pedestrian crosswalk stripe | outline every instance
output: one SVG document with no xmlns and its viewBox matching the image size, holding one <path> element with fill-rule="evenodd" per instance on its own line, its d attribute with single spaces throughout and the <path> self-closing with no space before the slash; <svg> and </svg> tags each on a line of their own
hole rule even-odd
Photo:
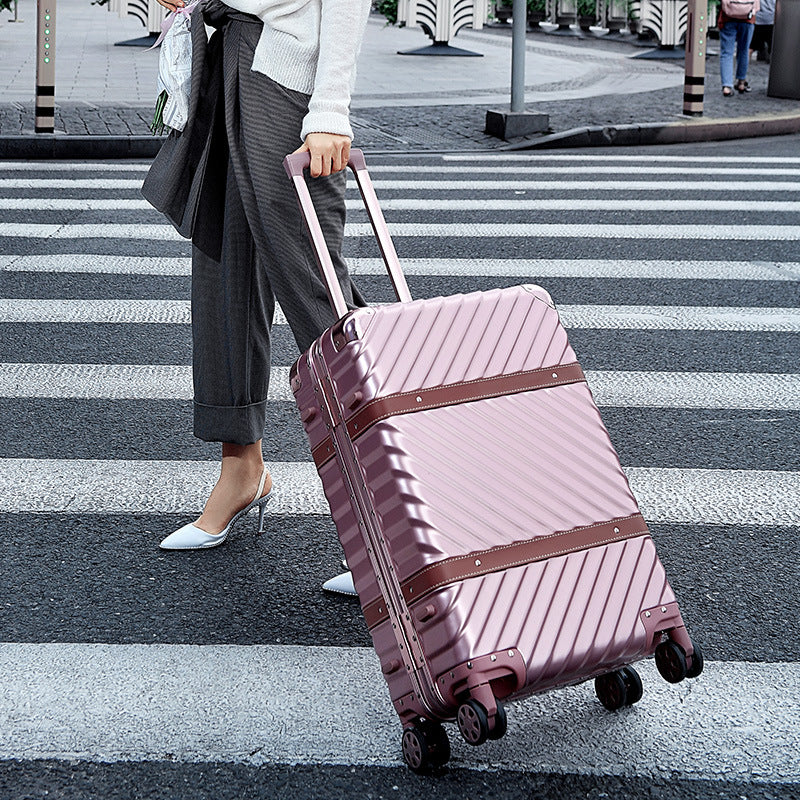
<svg viewBox="0 0 800 800">
<path fill-rule="evenodd" d="M 693 191 L 714 192 L 760 192 L 779 193 L 800 191 L 800 181 L 756 180 L 748 181 L 692 180 L 668 181 L 618 180 L 530 180 L 521 176 L 515 180 L 474 179 L 470 180 L 396 180 L 376 178 L 373 182 L 376 190 L 439 191 L 460 191 L 471 193 L 484 191 L 531 190 L 550 192 L 569 191 L 656 191 L 660 193 Z M 141 179 L 8 179 L 0 178 L 0 189 L 53 189 L 140 190 L 142 185 Z M 348 180 L 348 189 L 356 189 L 355 180 Z"/>
<path fill-rule="evenodd" d="M 50 211 L 79 210 L 90 211 L 97 210 L 120 211 L 143 210 L 152 210 L 152 206 L 143 199 L 85 197 L 87 198 L 0 198 L 0 210 L 33 210 Z"/>
<path fill-rule="evenodd" d="M 80 254 L 62 254 L 28 255 L 14 254 L 0 255 L 0 272 L 30 272 L 54 274 L 71 273 L 137 275 L 186 276 L 191 275 L 191 259 L 187 257 L 131 256 L 108 254 L 78 253 Z M 797 265 L 800 275 L 800 261 Z"/>
<path fill-rule="evenodd" d="M 597 405 L 614 407 L 743 409 L 762 410 L 800 410 L 800 374 L 618 371 L 588 370 L 586 375 Z M 9 398 L 142 399 L 188 400 L 192 398 L 191 366 L 185 365 L 0 363 L 0 396 Z M 269 390 L 269 400 L 294 402 L 289 387 L 289 367 L 273 367 Z"/>
<path fill-rule="evenodd" d="M 692 180 L 668 181 L 618 180 L 531 180 L 521 177 L 516 180 L 491 180 L 487 179 L 473 180 L 401 180 L 377 179 L 373 181 L 376 190 L 437 191 L 461 191 L 470 194 L 483 191 L 520 190 L 532 190 L 548 192 L 577 191 L 610 191 L 617 192 L 640 191 L 653 191 L 661 193 L 690 191 L 751 193 L 760 192 L 782 193 L 800 191 L 800 181 L 755 180 L 749 181 Z M 348 182 L 348 186 L 355 187 L 355 183 Z"/>
<path fill-rule="evenodd" d="M 800 280 L 800 262 L 746 261 L 563 259 L 491 259 L 409 258 L 402 260 L 403 271 L 408 275 L 441 276 L 463 276 L 540 278 L 630 278 L 672 280 L 771 280 L 775 281 Z M 0 255 L 0 271 L 52 273 L 87 273 L 189 276 L 191 272 L 191 259 L 178 257 L 125 256 L 82 253 L 78 254 L 23 255 L 19 254 Z M 379 258 L 347 258 L 352 275 L 386 274 L 386 267 Z"/>
<path fill-rule="evenodd" d="M 569 165 L 563 163 L 553 164 L 541 161 L 536 163 L 507 165 L 493 164 L 486 166 L 475 165 L 459 166 L 452 164 L 411 165 L 399 164 L 379 164 L 369 167 L 370 173 L 380 175 L 393 173 L 408 174 L 444 174 L 449 175 L 468 174 L 472 175 L 505 174 L 524 175 L 527 168 L 539 174 L 567 175 L 571 174 L 624 175 L 653 175 L 728 176 L 739 178 L 746 176 L 774 176 L 787 178 L 800 176 L 800 168 L 791 168 L 787 166 L 771 167 L 744 166 L 740 163 L 729 167 L 711 166 L 708 162 L 700 169 L 695 165 L 681 166 L 677 163 L 661 166 L 650 164 L 607 164 L 601 163 Z"/>
<path fill-rule="evenodd" d="M 89 364 L 45 364 L 1 363 L 0 368 L 0 397 L 106 399 L 193 399 L 191 366 L 185 365 Z M 273 369 L 269 395 L 271 400 L 286 401 L 293 400 L 288 382 L 289 367 Z"/>
<path fill-rule="evenodd" d="M 81 162 L 73 161 L 66 161 L 60 162 L 49 161 L 45 162 L 27 161 L 23 162 L 15 161 L 0 161 L 0 173 L 8 171 L 27 172 L 64 172 L 75 173 L 100 171 L 119 172 L 140 172 L 144 174 L 150 169 L 150 161 L 136 161 L 132 162 L 124 161 L 112 161 L 108 162 L 96 161 Z"/>
<path fill-rule="evenodd" d="M 218 461 L 0 459 L 0 513 L 116 514 L 121 513 L 194 513 L 202 507 L 219 473 Z M 652 523 L 794 526 L 800 525 L 800 472 L 782 471 L 626 467 L 626 473 L 645 519 Z M 313 462 L 274 462 L 270 464 L 277 491 L 268 511 L 274 515 L 328 515 L 329 508 Z"/>
<path fill-rule="evenodd" d="M 0 298 L 0 323 L 114 323 L 137 324 L 190 324 L 190 300 L 133 299 L 127 300 L 63 299 L 36 299 Z M 281 312 L 281 319 L 275 319 L 275 323 L 286 323 Z"/>
<path fill-rule="evenodd" d="M 539 238 L 577 238 L 585 240 L 617 238 L 623 239 L 690 240 L 701 239 L 735 241 L 800 241 L 800 226 L 788 225 L 728 225 L 687 224 L 679 225 L 647 224 L 613 224 L 481 223 L 390 223 L 389 228 L 393 237 L 400 238 L 412 237 L 417 238 L 432 237 L 443 238 L 493 238 L 508 237 L 534 239 Z M 345 236 L 371 237 L 373 233 L 370 225 L 356 223 L 345 226 Z M 83 226 L 64 226 L 57 236 L 62 239 Z M 0 222 L 0 236 L 4 226 Z"/>
<path fill-rule="evenodd" d="M 36 299 L 0 298 L 0 323 L 114 323 L 137 324 L 188 324 L 190 320 L 190 300 L 132 299 L 128 300 Z"/>
<path fill-rule="evenodd" d="M 47 177 L 49 178 L 0 178 L 0 189 L 141 189 L 142 185 L 141 178 L 57 178 Z"/>
<path fill-rule="evenodd" d="M 568 328 L 656 330 L 694 330 L 774 332 L 800 332 L 800 309 L 744 307 L 574 305 L 562 304 L 558 306 L 561 321 Z M 114 323 L 137 324 L 188 324 L 190 320 L 190 302 L 186 300 L 104 300 L 0 298 L 0 323 Z M 276 306 L 274 324 L 287 324 L 281 308 Z"/>
<path fill-rule="evenodd" d="M 61 643 L 9 643 L 0 645 L 0 670 L 4 676 L 0 715 L 4 722 L 0 759 L 56 759 L 64 761 L 121 762 L 241 763 L 250 765 L 299 764 L 400 767 L 400 722 L 392 708 L 373 649 L 282 645 L 95 644 Z M 591 682 L 508 704 L 508 734 L 502 742 L 502 769 L 530 773 L 610 775 L 626 777 L 709 780 L 702 790 L 715 795 L 714 781 L 736 781 L 752 783 L 792 784 L 800 780 L 796 711 L 800 702 L 800 664 L 708 661 L 701 679 L 674 685 L 663 681 L 650 660 L 636 665 L 645 686 L 643 698 L 633 709 L 611 714 L 598 705 Z M 485 769 L 499 751 L 472 748 L 461 740 L 454 725 L 447 726 L 455 759 L 461 769 Z"/>
<path fill-rule="evenodd" d="M 738 200 L 698 199 L 645 199 L 615 198 L 612 202 L 607 198 L 550 198 L 528 199 L 517 197 L 506 199 L 491 199 L 391 198 L 381 201 L 383 211 L 411 211 L 415 210 L 440 211 L 609 211 L 688 212 L 697 211 L 720 212 L 742 212 L 742 203 Z M 800 211 L 800 201 L 773 201 L 747 200 L 747 212 L 791 213 Z M 359 200 L 347 200 L 348 210 L 359 210 L 364 206 Z"/>
<path fill-rule="evenodd" d="M 800 410 L 800 375 L 791 374 L 631 371 L 586 370 L 586 377 L 596 403 L 601 406 L 617 407 L 778 410 Z"/>
<path fill-rule="evenodd" d="M 537 238 L 621 239 L 763 241 L 800 241 L 800 225 L 736 225 L 691 224 L 675 225 L 641 224 L 591 224 L 499 223 L 389 223 L 390 234 L 395 238 L 493 238 L 508 237 L 533 239 Z M 82 239 L 86 238 L 167 241 L 183 241 L 172 226 L 164 224 L 98 224 L 94 223 L 74 224 L 0 223 L 0 237 L 18 237 L 42 239 Z M 372 226 L 366 223 L 353 223 L 345 225 L 345 237 L 374 237 Z"/>
<path fill-rule="evenodd" d="M 640 164 L 645 158 L 647 162 L 700 164 L 703 173 L 708 162 L 737 164 L 742 162 L 740 156 L 725 156 L 715 154 L 711 156 L 663 155 L 649 153 L 644 157 L 640 155 L 628 155 L 608 152 L 601 154 L 571 153 L 567 154 L 533 153 L 488 153 L 481 159 L 489 162 L 502 161 L 529 162 L 537 163 L 541 161 L 580 162 L 632 162 Z M 800 164 L 800 157 L 762 156 L 747 155 L 748 164 Z M 444 162 L 475 161 L 475 154 L 443 154 L 441 157 Z"/>
<path fill-rule="evenodd" d="M 788 308 L 672 306 L 574 305 L 559 304 L 558 309 L 562 323 L 568 328 L 655 330 L 694 330 L 780 332 L 800 332 L 800 309 Z"/>
<path fill-rule="evenodd" d="M 608 198 L 550 198 L 528 199 L 517 197 L 506 199 L 462 199 L 418 198 L 412 199 L 390 198 L 380 202 L 384 212 L 421 210 L 428 211 L 544 211 L 608 211 L 689 212 L 696 211 L 719 212 L 741 212 L 741 201 L 712 199 L 616 199 L 610 204 Z M 77 210 L 120 211 L 149 210 L 153 209 L 145 200 L 127 199 L 70 198 L 6 199 L 0 198 L 0 210 L 29 210 L 50 211 Z M 792 213 L 800 212 L 800 201 L 748 200 L 747 212 Z M 357 199 L 346 199 L 346 208 L 350 211 L 362 211 L 363 203 Z"/>
</svg>

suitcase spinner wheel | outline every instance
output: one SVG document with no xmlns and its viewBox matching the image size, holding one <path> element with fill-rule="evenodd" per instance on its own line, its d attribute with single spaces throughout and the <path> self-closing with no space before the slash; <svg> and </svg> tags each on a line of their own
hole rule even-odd
<svg viewBox="0 0 800 800">
<path fill-rule="evenodd" d="M 637 671 L 633 668 L 629 666 L 621 670 L 626 687 L 626 705 L 633 705 L 641 700 L 643 693 L 643 687 L 641 679 Z"/>
<path fill-rule="evenodd" d="M 451 753 L 448 736 L 443 726 L 439 723 L 419 718 L 415 723 L 404 730 L 402 738 L 402 751 L 404 760 L 412 771 L 423 774 L 433 771 L 442 767 L 449 761 Z"/>
<path fill-rule="evenodd" d="M 693 640 L 693 653 L 686 677 L 692 679 L 697 677 L 703 672 L 704 662 L 701 648 Z"/>
<path fill-rule="evenodd" d="M 507 732 L 507 717 L 504 707 L 498 701 L 494 721 L 494 726 L 490 728 L 490 721 L 486 709 L 478 700 L 470 699 L 461 705 L 458 710 L 457 721 L 459 731 L 466 742 L 475 746 L 482 744 L 488 739 L 493 740 L 498 740 Z"/>
<path fill-rule="evenodd" d="M 637 671 L 631 667 L 625 667 L 619 670 L 599 676 L 595 680 L 595 692 L 602 705 L 609 711 L 616 711 L 626 706 L 631 706 L 640 700 L 643 694 L 643 688 L 641 680 Z"/>
<path fill-rule="evenodd" d="M 695 678 L 701 674 L 704 663 L 700 648 L 692 641 L 693 653 L 689 661 L 682 646 L 673 640 L 669 639 L 660 643 L 655 651 L 655 663 L 660 674 L 668 683 L 679 683 L 685 678 Z"/>
</svg>

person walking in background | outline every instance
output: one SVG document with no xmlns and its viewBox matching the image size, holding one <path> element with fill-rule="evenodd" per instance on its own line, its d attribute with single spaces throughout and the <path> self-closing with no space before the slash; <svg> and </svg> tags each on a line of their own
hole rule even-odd
<svg viewBox="0 0 800 800">
<path fill-rule="evenodd" d="M 769 63 L 770 57 L 774 24 L 775 8 L 775 0 L 761 0 L 760 7 L 755 16 L 755 27 L 750 46 L 751 57 L 754 52 L 757 53 L 758 60 Z"/>
<path fill-rule="evenodd" d="M 738 92 L 743 94 L 751 91 L 747 78 L 750 44 L 753 34 L 755 19 L 759 6 L 759 0 L 722 0 L 718 20 L 720 44 L 720 67 L 723 97 L 732 97 L 734 87 L 733 64 L 735 52 L 736 58 L 736 80 L 735 87 Z"/>
<path fill-rule="evenodd" d="M 370 0 L 227 0 L 203 0 L 191 11 L 192 71 L 189 118 L 181 134 L 173 130 L 154 161 L 141 192 L 192 244 L 192 315 L 194 402 L 194 434 L 202 440 L 222 442 L 221 473 L 200 517 L 164 538 L 163 549 L 203 549 L 222 545 L 236 520 L 255 507 L 260 511 L 259 530 L 263 528 L 264 507 L 272 495 L 272 480 L 261 456 L 270 372 L 270 333 L 277 299 L 302 352 L 335 321 L 303 224 L 293 187 L 281 164 L 289 152 L 309 151 L 311 160 L 309 186 L 345 297 L 351 308 L 363 304 L 341 255 L 345 218 L 346 168 L 353 134 L 349 121 L 350 94 L 354 83 L 356 60 L 369 12 Z M 172 12 L 184 6 L 183 0 L 158 0 Z M 216 29 L 208 41 L 204 23 Z"/>
</svg>

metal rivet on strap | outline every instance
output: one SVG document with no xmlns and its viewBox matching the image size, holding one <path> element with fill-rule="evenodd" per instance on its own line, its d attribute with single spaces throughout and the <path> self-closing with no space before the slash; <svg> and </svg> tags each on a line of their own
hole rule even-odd
<svg viewBox="0 0 800 800">
<path fill-rule="evenodd" d="M 614 531 L 615 534 L 619 534 L 620 533 L 620 529 L 618 527 L 614 527 L 613 531 Z"/>
<path fill-rule="evenodd" d="M 416 402 L 419 403 L 423 402 L 422 401 L 421 395 L 416 397 Z"/>
<path fill-rule="evenodd" d="M 479 567 L 480 565 L 481 567 L 481 561 L 480 559 L 476 559 L 475 561 L 475 565 Z"/>
</svg>

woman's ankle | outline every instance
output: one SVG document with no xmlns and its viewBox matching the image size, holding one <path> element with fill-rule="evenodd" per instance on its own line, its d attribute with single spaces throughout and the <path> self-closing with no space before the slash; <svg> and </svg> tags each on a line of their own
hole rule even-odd
<svg viewBox="0 0 800 800">
<path fill-rule="evenodd" d="M 222 458 L 232 458 L 251 463 L 259 462 L 263 464 L 262 447 L 262 439 L 246 445 L 241 445 L 233 443 L 222 443 Z"/>
<path fill-rule="evenodd" d="M 253 466 L 242 462 L 226 463 L 224 459 L 221 474 L 206 503 L 202 513 L 195 523 L 196 526 L 208 533 L 215 534 L 223 530 L 233 516 L 259 497 L 269 493 L 272 487 L 271 475 L 266 474 L 263 487 L 260 482 L 264 472 L 263 466 L 256 471 Z"/>
<path fill-rule="evenodd" d="M 262 473 L 264 466 L 261 444 L 261 440 L 248 445 L 238 445 L 230 443 L 222 443 L 222 464 L 221 469 L 223 473 L 231 470 L 235 473 L 243 476 L 255 475 L 257 479 Z"/>
</svg>

